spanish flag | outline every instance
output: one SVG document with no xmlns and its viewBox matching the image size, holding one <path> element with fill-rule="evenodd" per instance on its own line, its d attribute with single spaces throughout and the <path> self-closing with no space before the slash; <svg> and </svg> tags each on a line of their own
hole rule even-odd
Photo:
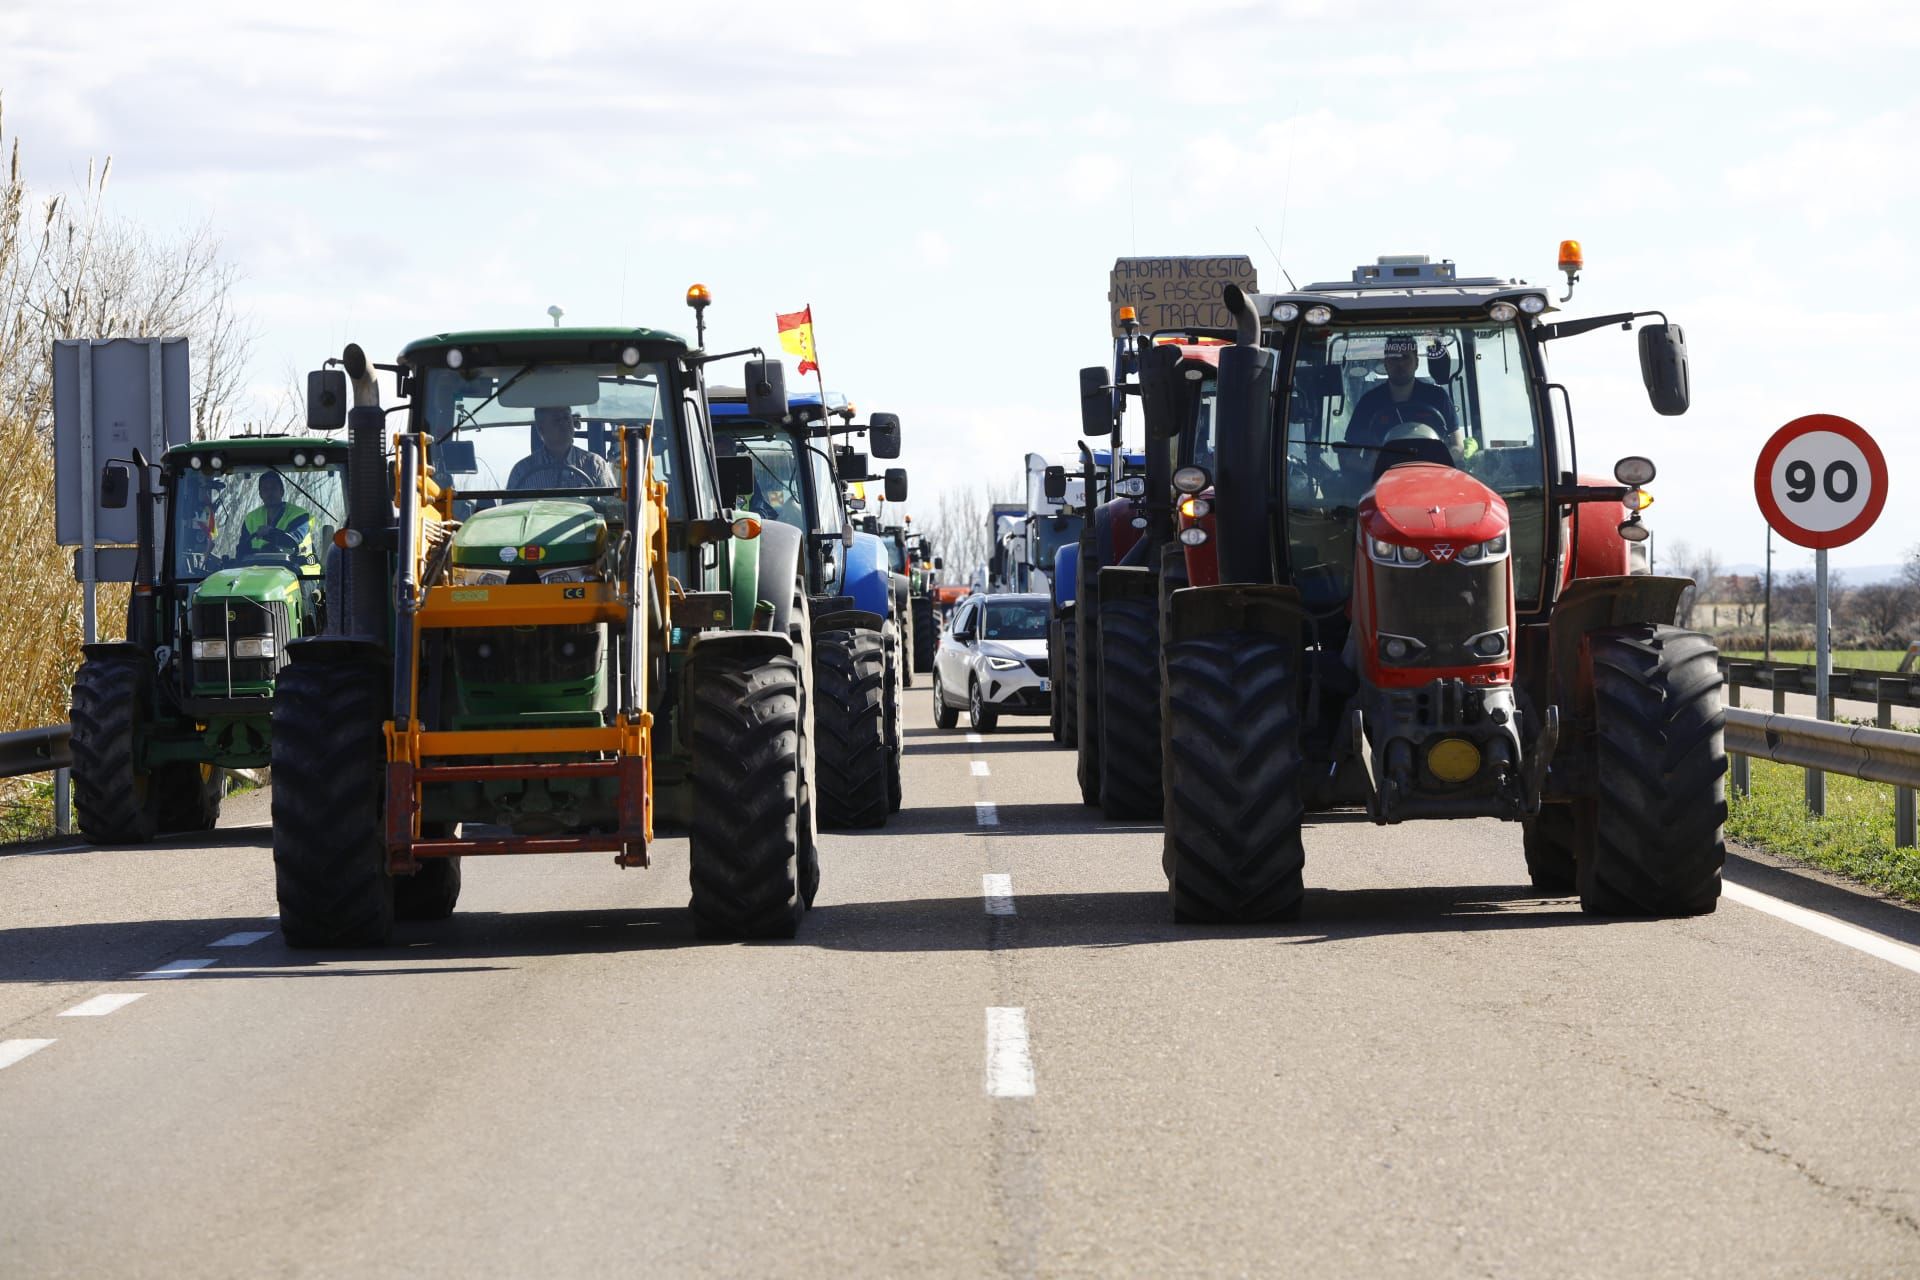
<svg viewBox="0 0 1920 1280">
<path fill-rule="evenodd" d="M 796 313 L 776 313 L 777 325 L 782 346 L 785 351 L 799 357 L 798 374 L 805 375 L 818 369 L 814 341 L 810 305 Z"/>
</svg>

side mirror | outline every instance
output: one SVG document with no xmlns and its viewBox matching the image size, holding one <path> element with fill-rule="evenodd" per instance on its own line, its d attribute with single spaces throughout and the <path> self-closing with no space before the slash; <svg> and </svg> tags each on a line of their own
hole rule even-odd
<svg viewBox="0 0 1920 1280">
<path fill-rule="evenodd" d="M 1081 368 L 1079 376 L 1081 405 L 1082 430 L 1083 436 L 1102 437 L 1112 434 L 1114 425 L 1113 405 L 1107 370 L 1097 366 Z"/>
<path fill-rule="evenodd" d="M 887 468 L 884 479 L 884 492 L 886 501 L 893 503 L 901 503 L 907 501 L 908 491 L 908 474 L 905 468 Z"/>
<path fill-rule="evenodd" d="M 1139 377 L 1146 434 L 1150 440 L 1165 440 L 1177 437 L 1184 419 L 1183 408 L 1188 397 L 1182 394 L 1185 384 L 1178 368 L 1182 358 L 1177 346 L 1155 346 L 1142 358 Z"/>
<path fill-rule="evenodd" d="M 449 440 L 436 445 L 433 450 L 435 468 L 440 474 L 451 476 L 478 474 L 475 442 L 468 440 Z"/>
<path fill-rule="evenodd" d="M 1067 480 L 1064 465 L 1051 465 L 1045 469 L 1043 483 L 1044 496 L 1051 502 L 1057 502 L 1065 499 Z"/>
<path fill-rule="evenodd" d="M 345 427 L 348 405 L 348 377 L 344 369 L 328 368 L 309 372 L 307 383 L 306 406 L 306 425 L 310 431 L 332 431 Z"/>
<path fill-rule="evenodd" d="M 770 422 L 780 422 L 789 411 L 784 382 L 784 365 L 778 360 L 752 360 L 745 362 L 744 375 L 748 416 Z"/>
<path fill-rule="evenodd" d="M 940 570 L 944 568 L 943 558 L 939 556 L 935 556 L 932 561 L 933 569 Z"/>
<path fill-rule="evenodd" d="M 720 494 L 723 504 L 731 505 L 739 498 L 751 494 L 754 488 L 754 462 L 751 455 L 743 454 L 719 457 L 716 461 Z"/>
<path fill-rule="evenodd" d="M 1682 328 L 1678 324 L 1648 324 L 1638 331 L 1638 344 L 1643 381 L 1653 408 L 1663 416 L 1683 415 L 1690 406 L 1690 384 L 1687 349 Z"/>
<path fill-rule="evenodd" d="M 99 505 L 104 509 L 121 509 L 126 507 L 129 497 L 131 478 L 130 471 L 124 464 L 111 463 L 101 473 Z"/>
<path fill-rule="evenodd" d="M 884 459 L 898 458 L 901 448 L 901 428 L 898 414 L 877 412 L 871 416 L 869 426 L 869 448 L 874 456 Z"/>
</svg>

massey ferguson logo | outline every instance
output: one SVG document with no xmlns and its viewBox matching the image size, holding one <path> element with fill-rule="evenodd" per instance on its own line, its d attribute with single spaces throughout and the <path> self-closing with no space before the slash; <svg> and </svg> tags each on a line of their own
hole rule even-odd
<svg viewBox="0 0 1920 1280">
<path fill-rule="evenodd" d="M 1436 562 L 1445 563 L 1450 562 L 1454 557 L 1457 551 L 1451 543 L 1437 543 L 1430 547 L 1429 554 Z"/>
</svg>

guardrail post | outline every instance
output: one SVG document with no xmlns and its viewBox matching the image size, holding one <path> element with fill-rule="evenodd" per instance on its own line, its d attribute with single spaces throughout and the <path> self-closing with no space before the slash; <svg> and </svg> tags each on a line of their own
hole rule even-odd
<svg viewBox="0 0 1920 1280">
<path fill-rule="evenodd" d="M 1730 783 L 1735 795 L 1744 797 L 1751 794 L 1751 758 L 1742 753 L 1734 753 L 1730 760 Z M 1738 664 L 1728 664 L 1728 706 L 1740 708 L 1741 668 Z"/>
<path fill-rule="evenodd" d="M 69 791 L 70 769 L 61 768 L 55 771 L 54 784 L 54 820 L 56 833 L 62 835 L 71 834 L 71 811 Z"/>
<path fill-rule="evenodd" d="M 1914 848 L 1920 841 L 1916 836 L 1916 793 L 1913 787 L 1895 786 L 1894 791 L 1894 847 L 1899 848 Z M 1905 682 L 1882 680 L 1878 681 L 1876 723 L 1883 728 L 1894 728 L 1892 713 L 1896 693 Z"/>
</svg>

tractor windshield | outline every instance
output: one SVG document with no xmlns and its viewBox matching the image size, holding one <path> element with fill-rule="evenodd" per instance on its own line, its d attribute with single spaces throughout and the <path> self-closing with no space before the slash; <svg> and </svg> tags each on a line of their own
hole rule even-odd
<svg viewBox="0 0 1920 1280">
<path fill-rule="evenodd" d="M 435 463 L 458 490 L 545 492 L 613 487 L 619 483 L 618 428 L 651 425 L 654 477 L 668 485 L 670 516 L 685 518 L 684 467 L 680 434 L 674 421 L 668 368 L 658 361 L 635 366 L 564 363 L 428 370 L 424 426 L 436 439 L 468 447 L 448 449 L 443 442 Z"/>
<path fill-rule="evenodd" d="M 810 527 L 805 505 L 806 493 L 798 444 L 791 432 L 765 422 L 721 419 L 715 426 L 716 451 L 720 457 L 745 456 L 752 460 L 753 487 L 748 493 L 722 495 L 728 502 L 745 498 L 745 507 L 764 519 L 771 519 L 805 531 Z"/>
<path fill-rule="evenodd" d="M 248 463 L 229 454 L 197 454 L 201 466 L 182 465 L 174 481 L 171 539 L 173 578 L 179 581 L 197 581 L 218 570 L 250 565 L 282 566 L 309 578 L 321 574 L 325 548 L 344 521 L 343 471 L 346 451 L 342 448 L 324 465 L 315 465 L 302 454 L 302 462 Z"/>
<path fill-rule="evenodd" d="M 1064 546 L 1079 540 L 1084 518 L 1078 515 L 1057 514 L 1051 515 L 1040 514 L 1033 517 L 1032 525 L 1035 548 L 1034 566 L 1051 573 L 1057 552 Z"/>
<path fill-rule="evenodd" d="M 1421 460 L 1453 464 L 1503 496 L 1510 506 L 1516 606 L 1524 611 L 1538 605 L 1546 525 L 1546 468 L 1540 420 L 1532 395 L 1523 336 L 1513 324 L 1409 322 L 1302 330 L 1295 354 L 1287 406 L 1286 483 L 1290 556 L 1297 581 L 1312 608 L 1323 610 L 1344 601 L 1350 589 L 1357 505 L 1385 469 L 1398 461 Z"/>
</svg>

